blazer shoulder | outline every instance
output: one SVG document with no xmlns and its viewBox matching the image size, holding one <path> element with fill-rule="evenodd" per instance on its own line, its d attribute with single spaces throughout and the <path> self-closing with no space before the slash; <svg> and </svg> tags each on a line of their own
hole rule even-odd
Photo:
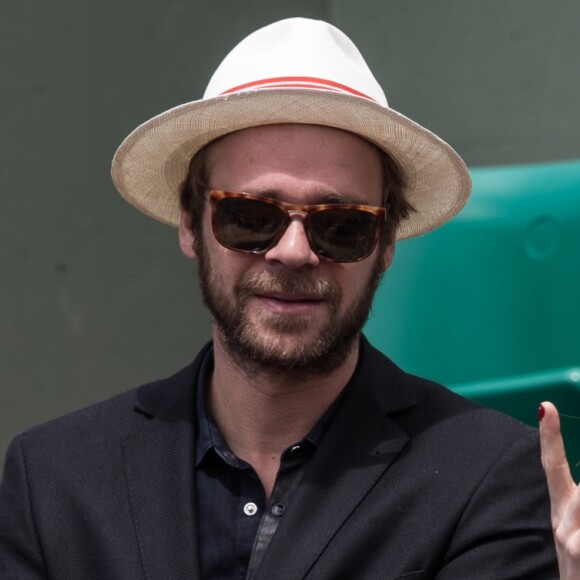
<svg viewBox="0 0 580 580">
<path fill-rule="evenodd" d="M 412 436 L 424 432 L 437 433 L 444 437 L 458 437 L 460 441 L 474 445 L 485 442 L 485 446 L 497 444 L 498 448 L 503 448 L 523 437 L 537 432 L 537 430 L 499 411 L 486 407 L 455 392 L 440 383 L 408 373 L 399 367 L 387 357 L 367 342 L 364 348 L 366 361 L 374 384 L 379 386 L 382 395 L 386 400 L 394 395 L 400 397 L 402 391 L 407 399 L 415 402 L 389 415 L 390 417 Z"/>
<path fill-rule="evenodd" d="M 193 400 L 193 385 L 196 369 L 196 360 L 186 367 L 170 377 L 154 381 L 128 390 L 103 401 L 82 408 L 24 430 L 13 438 L 13 442 L 26 449 L 50 447 L 63 444 L 81 446 L 86 443 L 94 446 L 120 436 L 136 427 L 144 421 L 157 415 L 167 413 L 174 408 L 180 414 Z"/>
</svg>

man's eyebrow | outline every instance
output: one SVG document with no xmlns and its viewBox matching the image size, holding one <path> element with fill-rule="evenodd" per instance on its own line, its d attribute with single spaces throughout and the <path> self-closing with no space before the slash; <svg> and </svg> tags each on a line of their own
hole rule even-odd
<svg viewBox="0 0 580 580">
<path fill-rule="evenodd" d="M 317 194 L 317 199 L 320 199 L 319 203 L 350 203 L 350 200 L 345 197 L 345 196 L 335 192 L 329 192 L 327 193 Z"/>
<path fill-rule="evenodd" d="M 248 193 L 254 195 L 263 197 L 267 197 L 279 201 L 283 201 L 284 194 L 278 190 L 268 189 L 259 189 L 249 188 L 248 190 L 244 189 L 242 193 Z"/>
<path fill-rule="evenodd" d="M 309 195 L 307 200 L 303 201 L 305 205 L 339 204 L 345 204 L 368 205 L 368 201 L 359 195 L 351 194 L 343 194 L 333 191 L 318 191 Z M 245 192 L 260 196 L 267 197 L 278 201 L 289 202 L 288 195 L 279 190 L 259 189 Z"/>
<path fill-rule="evenodd" d="M 336 204 L 369 205 L 369 200 L 360 194 L 350 193 L 326 192 L 321 192 L 312 197 L 316 200 L 312 203 L 323 204 Z"/>
</svg>

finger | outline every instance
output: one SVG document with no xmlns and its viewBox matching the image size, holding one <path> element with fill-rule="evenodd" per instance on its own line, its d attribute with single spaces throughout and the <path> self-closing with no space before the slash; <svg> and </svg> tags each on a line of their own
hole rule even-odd
<svg viewBox="0 0 580 580">
<path fill-rule="evenodd" d="M 561 435 L 559 415 L 555 406 L 549 402 L 545 402 L 540 406 L 543 411 L 543 417 L 540 422 L 540 431 L 542 462 L 546 475 L 554 515 L 558 514 L 561 506 L 567 503 L 576 490 L 576 486 L 570 472 L 569 466 L 566 458 L 563 440 Z"/>
</svg>

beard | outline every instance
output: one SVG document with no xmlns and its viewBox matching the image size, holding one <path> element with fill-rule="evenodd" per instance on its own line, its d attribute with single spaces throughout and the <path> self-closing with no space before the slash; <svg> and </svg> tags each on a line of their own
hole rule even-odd
<svg viewBox="0 0 580 580">
<path fill-rule="evenodd" d="M 345 360 L 357 340 L 370 312 L 374 295 L 382 277 L 384 252 L 378 253 L 367 283 L 363 285 L 363 291 L 343 313 L 338 312 L 342 297 L 341 289 L 333 280 L 311 271 L 280 269 L 245 275 L 233 286 L 233 297 L 225 295 L 223 289 L 228 286 L 222 276 L 211 268 L 206 250 L 203 246 L 196 249 L 199 260 L 199 278 L 203 299 L 219 330 L 219 337 L 228 353 L 241 369 L 249 373 L 255 372 L 259 368 L 272 372 L 291 373 L 297 377 L 303 377 L 328 373 L 339 367 Z M 304 332 L 312 322 L 308 316 L 293 315 L 289 316 L 281 313 L 265 312 L 258 315 L 257 321 L 250 320 L 247 309 L 248 299 L 255 294 L 267 296 L 270 292 L 291 295 L 312 295 L 322 299 L 329 310 L 326 322 L 313 334 Z"/>
</svg>

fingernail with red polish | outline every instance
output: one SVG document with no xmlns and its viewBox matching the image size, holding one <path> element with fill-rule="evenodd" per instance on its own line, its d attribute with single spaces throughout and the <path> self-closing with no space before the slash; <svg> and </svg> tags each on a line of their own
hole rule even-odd
<svg viewBox="0 0 580 580">
<path fill-rule="evenodd" d="M 544 409 L 543 405 L 540 405 L 538 409 L 538 413 L 539 421 L 542 421 L 543 418 L 545 413 L 545 409 Z"/>
</svg>

